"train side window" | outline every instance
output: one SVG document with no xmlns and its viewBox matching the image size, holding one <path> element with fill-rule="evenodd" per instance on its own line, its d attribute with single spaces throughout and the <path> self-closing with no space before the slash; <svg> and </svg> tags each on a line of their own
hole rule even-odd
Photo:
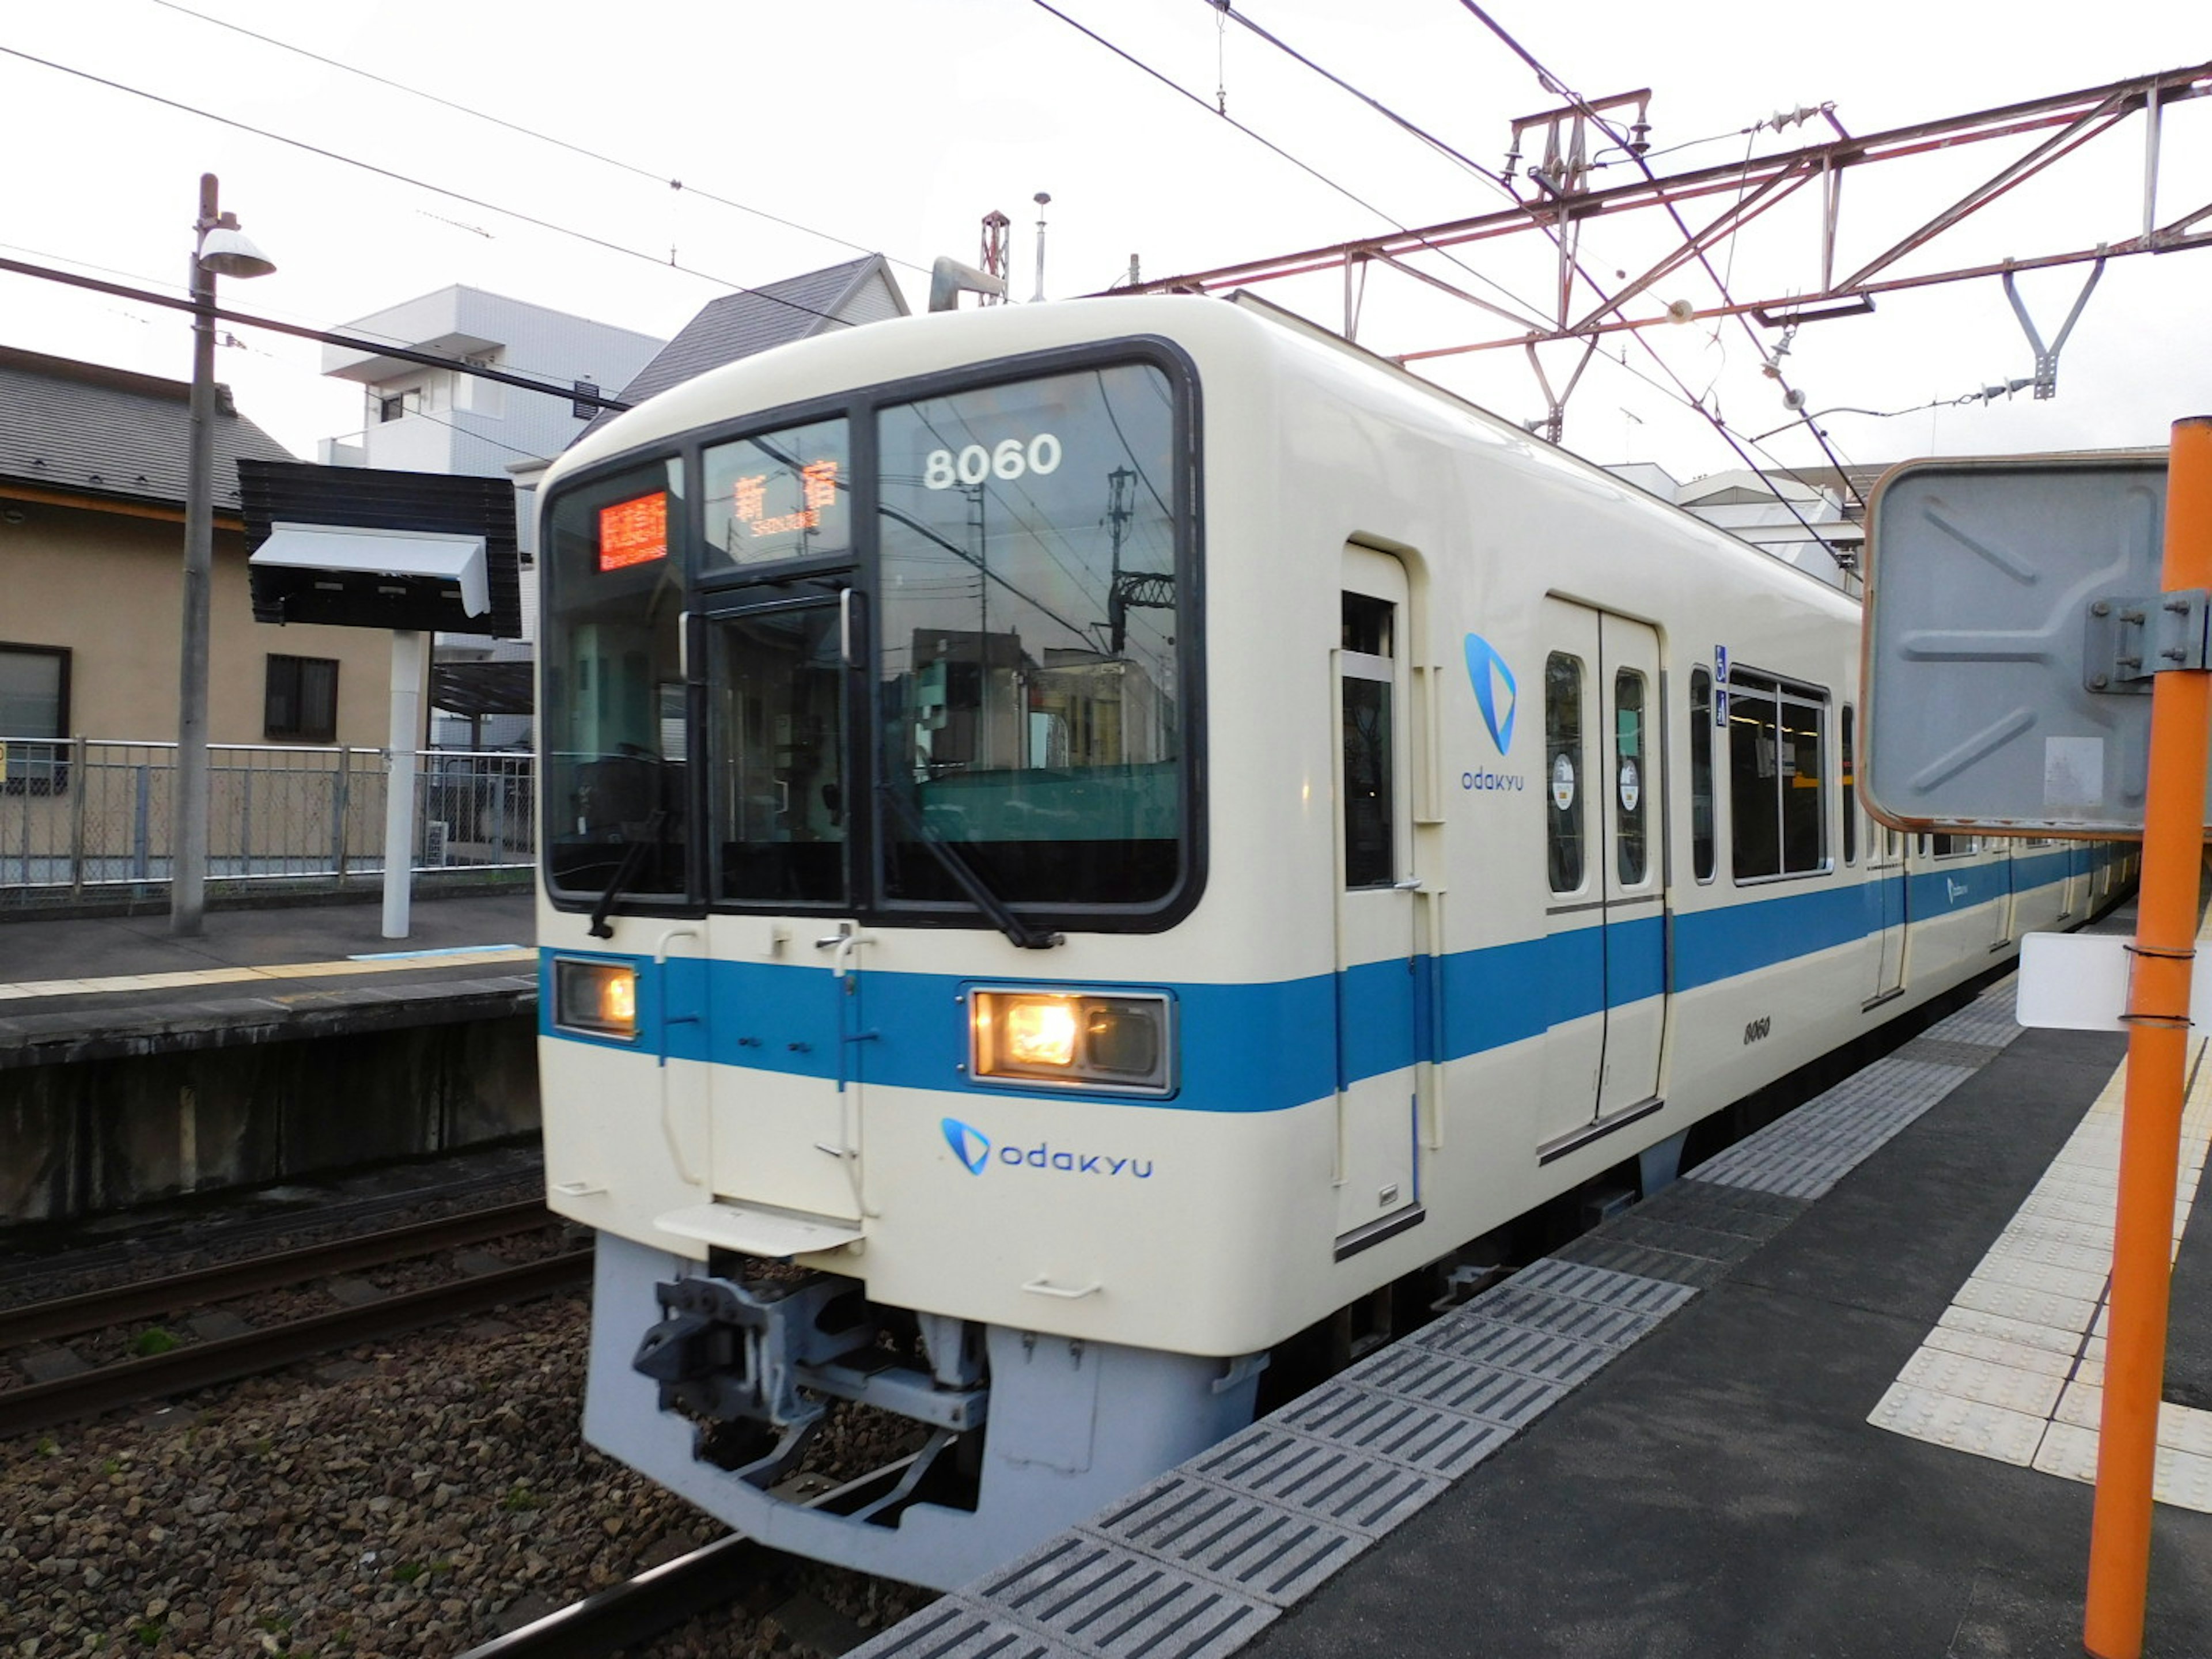
<svg viewBox="0 0 2212 1659">
<path fill-rule="evenodd" d="M 1386 600 L 1348 592 L 1342 596 L 1341 652 L 1343 826 L 1346 885 L 1349 889 L 1389 887 L 1395 880 L 1393 756 L 1392 660 L 1393 606 Z"/>
<path fill-rule="evenodd" d="M 1583 661 L 1571 654 L 1553 652 L 1547 659 L 1545 702 L 1547 742 L 1547 854 L 1550 887 L 1554 895 L 1579 891 L 1584 882 L 1584 806 L 1579 772 L 1583 746 Z"/>
<path fill-rule="evenodd" d="M 1854 710 L 1851 705 L 1844 705 L 1840 711 L 1841 772 L 1838 787 L 1842 803 L 1842 853 L 1846 865 L 1856 863 L 1857 833 L 1857 812 L 1855 785 Z"/>
<path fill-rule="evenodd" d="M 1713 763 L 1713 695 L 1711 674 L 1699 666 L 1692 671 L 1690 696 L 1691 833 L 1694 878 L 1700 883 L 1708 883 L 1715 878 L 1717 864 Z"/>
<path fill-rule="evenodd" d="M 1615 674 L 1614 781 L 1618 809 L 1616 865 L 1619 879 L 1625 885 L 1638 885 L 1645 880 L 1648 866 L 1644 732 L 1645 721 L 1645 678 L 1639 672 L 1622 669 Z"/>
<path fill-rule="evenodd" d="M 1826 866 L 1825 702 L 1821 693 L 1767 677 L 1738 671 L 1730 677 L 1730 780 L 1732 866 L 1738 881 L 1816 872 Z"/>
</svg>

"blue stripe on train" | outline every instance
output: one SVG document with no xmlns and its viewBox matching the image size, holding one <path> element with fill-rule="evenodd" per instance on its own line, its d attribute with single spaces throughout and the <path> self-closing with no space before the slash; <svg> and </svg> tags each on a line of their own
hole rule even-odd
<svg viewBox="0 0 2212 1659">
<path fill-rule="evenodd" d="M 1455 1060 L 1541 1035 L 1549 1027 L 1659 995 L 1665 988 L 1666 923 L 1654 917 L 1452 954 L 1364 964 L 1341 974 L 1264 983 L 1170 985 L 1181 1026 L 1179 1089 L 1173 1100 L 1137 1103 L 1214 1111 L 1274 1111 L 1323 1097 L 1344 1085 L 1402 1068 L 1419 1054 Z M 840 981 L 811 967 L 673 957 L 656 971 L 649 960 L 548 948 L 542 952 L 540 1018 L 544 1035 L 830 1082 L 842 1076 L 893 1086 L 1006 1093 L 970 1080 L 961 1000 L 970 978 L 873 971 Z M 1905 877 L 1790 893 L 1673 917 L 1675 990 L 1689 991 L 1856 941 L 1881 928 L 1885 886 L 1902 888 Z M 639 1030 L 665 1045 L 612 1043 L 554 1028 L 551 963 L 554 956 L 634 961 L 639 969 Z M 1912 875 L 1911 912 L 1919 920 L 2002 898 L 2009 886 L 2024 892 L 2095 866 L 2096 854 L 2084 848 Z"/>
</svg>

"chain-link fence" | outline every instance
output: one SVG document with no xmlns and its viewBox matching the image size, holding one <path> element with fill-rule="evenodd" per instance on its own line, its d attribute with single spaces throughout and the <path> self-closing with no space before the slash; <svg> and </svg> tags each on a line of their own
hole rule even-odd
<svg viewBox="0 0 2212 1659">
<path fill-rule="evenodd" d="M 166 885 L 170 875 L 176 744 L 80 739 L 0 741 L 0 908 L 46 906 Z M 381 873 L 388 755 L 380 749 L 211 744 L 208 880 L 332 884 Z M 435 750 L 418 753 L 412 855 L 414 870 L 527 871 L 535 863 L 533 754 Z"/>
</svg>

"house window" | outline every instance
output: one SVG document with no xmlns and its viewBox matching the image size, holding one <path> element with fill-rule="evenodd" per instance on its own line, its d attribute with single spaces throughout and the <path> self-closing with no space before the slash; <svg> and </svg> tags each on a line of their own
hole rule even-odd
<svg viewBox="0 0 2212 1659">
<path fill-rule="evenodd" d="M 264 737 L 272 741 L 329 743 L 336 738 L 338 665 L 337 660 L 273 654 L 268 656 L 264 706 Z"/>
<path fill-rule="evenodd" d="M 0 788 L 9 793 L 54 793 L 66 786 L 69 676 L 70 653 L 65 648 L 0 642 L 0 749 L 5 751 L 4 777 L 0 777 Z"/>
</svg>

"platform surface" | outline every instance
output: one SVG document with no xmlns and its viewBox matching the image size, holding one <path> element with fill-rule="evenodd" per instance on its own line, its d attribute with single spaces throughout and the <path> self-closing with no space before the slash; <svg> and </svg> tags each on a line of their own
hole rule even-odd
<svg viewBox="0 0 2212 1659">
<path fill-rule="evenodd" d="M 1881 1060 L 1617 1218 L 1000 1572 L 967 1586 L 861 1649 L 860 1656 L 1554 1656 L 1585 1659 L 1818 1656 L 1824 1659 L 2053 1659 L 2080 1654 L 2095 1423 L 2112 1196 L 2107 1149 L 2124 1037 L 2019 1029 L 2008 980 Z M 2144 1653 L 2179 1659 L 2212 1651 L 2212 1224 L 2191 1216 L 2212 1105 L 2212 1066 L 2199 1066 L 2185 1156 L 2160 1481 Z"/>
<path fill-rule="evenodd" d="M 209 910 L 198 937 L 173 937 L 166 915 L 0 921 L 0 1067 L 42 1065 L 499 1016 L 534 1007 L 537 987 L 534 897 L 526 885 L 507 894 L 416 899 L 406 939 L 384 939 L 380 904 L 358 902 L 271 908 Z"/>
</svg>

